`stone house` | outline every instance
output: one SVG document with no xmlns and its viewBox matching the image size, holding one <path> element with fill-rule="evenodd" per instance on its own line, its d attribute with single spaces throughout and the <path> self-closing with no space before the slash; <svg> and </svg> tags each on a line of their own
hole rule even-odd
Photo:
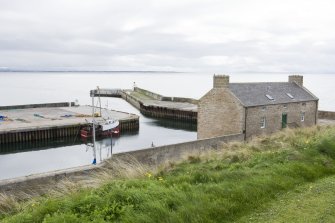
<svg viewBox="0 0 335 223">
<path fill-rule="evenodd" d="M 287 127 L 298 127 L 311 126 L 317 124 L 318 99 L 303 86 L 303 76 L 295 75 L 289 76 L 288 82 L 273 82 L 251 83 L 229 83 L 229 76 L 223 75 L 214 75 L 213 82 L 213 88 L 199 100 L 198 111 L 198 139 L 216 137 L 226 135 L 244 133 L 246 139 L 256 135 L 267 134 L 273 133 Z"/>
</svg>

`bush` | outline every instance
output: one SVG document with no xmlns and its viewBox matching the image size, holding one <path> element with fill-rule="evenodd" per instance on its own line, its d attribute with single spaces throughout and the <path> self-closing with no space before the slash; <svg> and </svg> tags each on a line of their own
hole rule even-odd
<svg viewBox="0 0 335 223">
<path fill-rule="evenodd" d="M 320 143 L 317 145 L 317 149 L 320 153 L 325 154 L 332 158 L 333 159 L 335 159 L 335 136 L 332 136 L 328 137 L 321 139 Z"/>
</svg>

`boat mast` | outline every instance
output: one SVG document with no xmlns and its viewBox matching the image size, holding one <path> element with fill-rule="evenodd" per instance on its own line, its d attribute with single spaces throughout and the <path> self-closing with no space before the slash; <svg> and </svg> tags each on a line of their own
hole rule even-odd
<svg viewBox="0 0 335 223">
<path fill-rule="evenodd" d="M 96 148 L 95 143 L 96 139 L 95 128 L 95 121 L 94 116 L 95 116 L 94 112 L 95 114 L 94 99 L 94 93 L 93 91 L 92 98 L 92 140 L 94 157 L 93 164 L 96 164 Z"/>
<path fill-rule="evenodd" d="M 97 86 L 98 94 L 99 104 L 100 112 L 99 116 L 100 114 L 100 117 L 102 117 L 102 113 L 101 102 L 100 94 L 100 90 L 99 86 Z"/>
</svg>

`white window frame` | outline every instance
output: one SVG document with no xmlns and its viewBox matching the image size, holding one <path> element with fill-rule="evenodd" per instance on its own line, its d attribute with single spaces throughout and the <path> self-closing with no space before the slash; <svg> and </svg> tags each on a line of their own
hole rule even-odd
<svg viewBox="0 0 335 223">
<path fill-rule="evenodd" d="M 301 122 L 303 122 L 305 121 L 305 112 L 301 112 L 301 116 L 300 114 L 301 120 L 300 118 Z"/>
<path fill-rule="evenodd" d="M 266 129 L 266 118 L 264 115 L 262 118 L 261 116 L 260 124 L 260 128 L 264 129 L 265 127 Z"/>
</svg>

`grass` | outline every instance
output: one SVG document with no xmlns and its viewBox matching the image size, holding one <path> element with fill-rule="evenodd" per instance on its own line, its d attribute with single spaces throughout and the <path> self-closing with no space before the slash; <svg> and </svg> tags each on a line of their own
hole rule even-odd
<svg viewBox="0 0 335 223">
<path fill-rule="evenodd" d="M 1 222 L 251 222 L 321 222 L 334 221 L 335 210 L 334 206 L 335 152 L 335 127 L 317 127 L 308 129 L 288 130 L 272 136 L 258 138 L 248 143 L 234 143 L 226 145 L 219 151 L 198 156 L 190 155 L 184 162 L 177 164 L 171 164 L 151 172 L 134 161 L 127 164 L 117 163 L 111 164 L 115 170 L 112 179 L 107 171 L 99 177 L 104 179 L 102 184 L 92 188 L 79 187 L 64 193 L 52 194 L 22 202 L 18 202 L 11 198 L 6 202 L 0 203 Z"/>
<path fill-rule="evenodd" d="M 292 190 L 279 196 L 274 200 L 268 203 L 266 207 L 263 209 L 248 215 L 242 217 L 238 222 L 299 222 L 303 223 L 308 222 L 335 222 L 335 176 L 331 176 L 329 177 L 323 178 L 317 181 L 309 183 L 299 186 Z"/>
</svg>

